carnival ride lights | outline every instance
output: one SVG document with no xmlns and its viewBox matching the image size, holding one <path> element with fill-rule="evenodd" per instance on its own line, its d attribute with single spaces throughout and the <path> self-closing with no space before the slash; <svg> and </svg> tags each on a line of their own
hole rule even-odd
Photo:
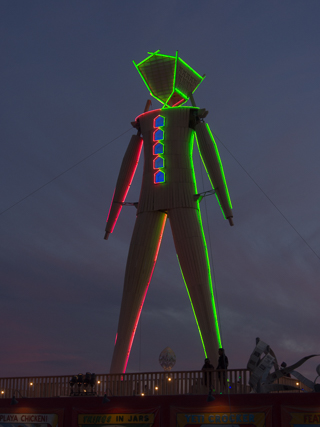
<svg viewBox="0 0 320 427">
<path fill-rule="evenodd" d="M 137 130 L 137 135 L 132 136 L 121 166 L 109 212 L 106 227 L 105 240 L 112 233 L 133 178 L 139 159 L 142 147 L 144 144 L 144 170 L 141 191 L 137 211 L 137 216 L 130 246 L 127 262 L 117 336 L 110 371 L 112 373 L 124 373 L 126 368 L 139 318 L 157 258 L 166 221 L 169 218 L 179 263 L 203 344 L 205 356 L 217 363 L 218 348 L 222 347 L 212 285 L 208 253 L 202 225 L 199 204 L 202 198 L 197 192 L 192 156 L 195 136 L 201 157 L 224 216 L 232 226 L 232 207 L 218 150 L 209 127 L 204 121 L 208 112 L 195 106 L 193 93 L 206 76 L 201 76 L 180 58 L 177 51 L 175 56 L 163 55 L 157 51 L 135 66 L 152 95 L 163 104 L 163 108 L 149 111 L 150 101 L 148 101 L 144 113 L 138 116 L 132 124 Z M 183 106 L 190 99 L 193 106 Z"/>
</svg>

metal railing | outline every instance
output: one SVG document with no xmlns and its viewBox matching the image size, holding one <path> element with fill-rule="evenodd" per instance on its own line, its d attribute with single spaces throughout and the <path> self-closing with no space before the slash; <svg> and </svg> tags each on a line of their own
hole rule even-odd
<svg viewBox="0 0 320 427">
<path fill-rule="evenodd" d="M 116 374 L 96 374 L 96 384 L 93 389 L 89 386 L 84 390 L 82 384 L 82 391 L 87 392 L 89 396 L 93 390 L 97 395 L 120 396 L 149 395 L 184 395 L 189 394 L 196 395 L 208 393 L 209 388 L 212 388 L 213 393 L 221 393 L 244 394 L 248 393 L 252 390 L 248 384 L 249 380 L 249 371 L 245 369 L 231 369 L 224 371 L 182 371 L 160 372 Z M 40 376 L 0 378 L 0 398 L 10 398 L 14 395 L 17 397 L 46 397 L 69 396 L 77 392 L 77 383 L 71 389 L 70 382 L 74 375 L 67 375 L 63 376 Z M 296 380 L 289 378 L 282 378 L 279 382 L 283 384 L 296 385 Z"/>
</svg>

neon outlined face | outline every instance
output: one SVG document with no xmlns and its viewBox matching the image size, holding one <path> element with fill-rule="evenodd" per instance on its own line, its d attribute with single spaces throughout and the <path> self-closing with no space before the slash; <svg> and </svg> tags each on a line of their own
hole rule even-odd
<svg viewBox="0 0 320 427">
<path fill-rule="evenodd" d="M 205 77 L 200 75 L 187 64 L 182 59 L 178 57 L 178 51 L 176 51 L 176 55 L 172 56 L 160 54 L 159 50 L 153 53 L 148 52 L 149 57 L 137 64 L 133 61 L 134 64 L 147 87 L 151 95 L 164 105 L 164 107 L 172 107 L 180 105 L 188 101 L 190 96 L 198 87 Z"/>
</svg>

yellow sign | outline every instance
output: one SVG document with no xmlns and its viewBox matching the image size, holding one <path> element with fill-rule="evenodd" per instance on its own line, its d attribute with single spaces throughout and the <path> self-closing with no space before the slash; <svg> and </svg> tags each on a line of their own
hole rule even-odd
<svg viewBox="0 0 320 427">
<path fill-rule="evenodd" d="M 140 413 L 112 414 L 84 414 L 78 415 L 78 423 L 79 427 L 88 425 L 92 426 L 99 425 L 130 425 L 147 427 L 148 426 L 152 426 L 154 423 L 154 414 L 149 413 L 145 414 Z"/>
<path fill-rule="evenodd" d="M 58 427 L 58 414 L 32 413 L 0 413 L 0 427 L 5 426 L 9 424 L 12 427 L 26 427 L 32 425 L 43 425 L 53 427 Z"/>
<path fill-rule="evenodd" d="M 249 424 L 255 427 L 265 427 L 265 413 L 261 413 L 245 412 L 242 413 L 238 412 L 222 412 L 220 413 L 181 413 L 177 414 L 177 427 L 195 426 L 199 426 L 207 427 L 213 425 L 217 425 L 221 426 L 226 425 L 230 425 L 231 423 L 235 423 L 238 425 L 244 424 L 248 425 Z"/>
<path fill-rule="evenodd" d="M 290 423 L 290 427 L 294 427 L 297 426 L 301 427 L 308 426 L 320 426 L 320 412 L 304 412 L 298 413 L 294 412 L 296 413 L 290 413 L 291 418 Z"/>
</svg>

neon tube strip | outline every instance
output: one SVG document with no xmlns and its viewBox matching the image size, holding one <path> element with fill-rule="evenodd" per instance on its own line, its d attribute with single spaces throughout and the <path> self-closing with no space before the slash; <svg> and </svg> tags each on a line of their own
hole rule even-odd
<svg viewBox="0 0 320 427">
<path fill-rule="evenodd" d="M 177 256 L 177 257 L 181 273 L 186 289 L 188 294 L 191 305 L 196 322 L 198 329 L 200 337 L 205 355 L 205 358 L 207 358 L 206 348 L 205 347 L 201 331 L 197 318 L 192 301 L 190 295 L 186 282 L 184 278 L 184 277 L 179 260 L 178 255 Z"/>
<path fill-rule="evenodd" d="M 219 162 L 221 173 L 223 180 L 227 196 L 228 202 L 231 209 L 232 207 L 231 201 L 226 181 L 222 163 L 218 149 L 215 141 L 210 128 L 208 124 L 206 122 L 206 126 L 209 134 L 212 140 L 217 157 Z"/>
<path fill-rule="evenodd" d="M 231 201 L 226 182 L 224 173 L 220 156 L 216 144 L 209 127 L 205 124 L 210 132 L 210 134 L 214 147 L 220 166 L 220 169 L 222 176 L 226 192 L 227 198 L 230 208 L 232 208 L 232 206 Z M 210 182 L 213 189 L 215 189 L 215 188 L 212 182 L 209 174 L 203 157 L 200 148 L 198 138 L 196 133 L 195 135 L 199 153 L 203 164 L 207 174 Z M 223 215 L 224 219 L 226 219 L 226 217 L 223 209 L 218 196 L 218 193 L 215 193 L 215 195 Z"/>
<path fill-rule="evenodd" d="M 110 232 L 111 234 L 113 231 L 115 226 L 122 209 L 123 206 L 121 205 L 125 200 L 129 190 L 136 171 L 139 161 L 141 153 L 143 143 L 143 139 L 141 139 L 140 144 L 138 148 L 137 155 L 137 159 L 135 164 L 130 178 L 129 177 L 129 182 L 126 189 L 123 198 L 122 196 L 122 201 L 114 201 L 114 194 L 113 197 L 112 202 L 109 211 L 108 215 L 107 220 L 108 221 L 111 210 L 113 203 L 117 203 L 120 204 L 120 208 L 118 213 L 115 219 L 114 223 Z"/>
<path fill-rule="evenodd" d="M 199 205 L 199 201 L 198 203 L 197 201 L 200 220 L 200 224 L 205 248 L 207 263 L 209 279 L 210 290 L 211 294 L 211 301 L 214 317 L 217 336 L 218 342 L 220 347 L 222 347 L 222 345 L 220 333 L 218 320 L 214 297 L 213 288 L 211 277 L 211 273 L 209 257 L 203 227 L 201 216 L 200 206 Z"/>
<path fill-rule="evenodd" d="M 110 214 L 112 206 L 113 206 L 114 196 L 116 190 L 114 190 L 114 191 L 111 204 L 110 205 L 108 214 L 106 222 L 108 221 Z"/>
<path fill-rule="evenodd" d="M 219 346 L 222 347 L 221 339 L 218 320 L 217 315 L 215 304 L 213 289 L 211 277 L 210 265 L 207 247 L 201 218 L 201 214 L 199 202 L 197 204 L 199 213 L 201 229 L 203 239 L 205 248 L 207 264 L 208 268 L 208 272 L 210 284 L 211 299 L 214 316 L 215 321 L 215 325 Z M 207 355 L 202 335 L 191 299 L 186 282 L 183 275 L 178 256 L 177 256 L 181 272 L 187 291 L 192 308 L 194 315 L 198 328 L 204 351 L 206 358 Z M 193 149 L 193 144 L 194 136 L 197 134 L 193 130 L 190 136 L 189 147 L 189 155 L 192 159 Z M 196 180 L 194 168 L 193 168 L 192 173 L 196 191 L 197 192 Z M 182 108 L 184 107 L 179 107 Z"/>
<path fill-rule="evenodd" d="M 166 223 L 167 215 L 165 215 L 163 221 L 157 247 L 153 265 L 152 269 L 146 289 L 142 302 L 140 306 L 138 314 L 131 337 L 127 354 L 127 356 L 124 369 L 124 374 L 126 371 L 127 365 L 131 350 L 135 334 L 137 328 L 141 313 L 142 309 L 146 296 L 149 286 L 154 270 L 158 255 L 160 248 L 161 243 L 165 225 Z"/>
</svg>

